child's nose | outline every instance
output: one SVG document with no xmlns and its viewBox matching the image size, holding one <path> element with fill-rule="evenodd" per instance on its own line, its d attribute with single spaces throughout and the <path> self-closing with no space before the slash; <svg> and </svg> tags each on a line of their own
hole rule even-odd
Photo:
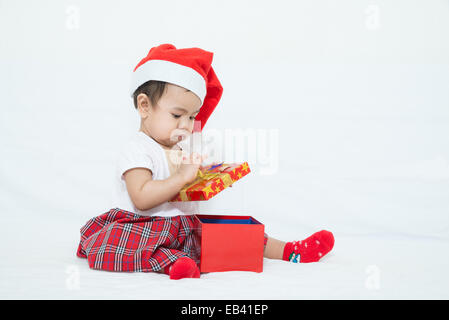
<svg viewBox="0 0 449 320">
<path fill-rule="evenodd" d="M 178 128 L 184 130 L 191 132 L 193 127 L 193 124 L 189 123 L 192 122 L 187 119 L 181 119 L 179 123 Z"/>
</svg>

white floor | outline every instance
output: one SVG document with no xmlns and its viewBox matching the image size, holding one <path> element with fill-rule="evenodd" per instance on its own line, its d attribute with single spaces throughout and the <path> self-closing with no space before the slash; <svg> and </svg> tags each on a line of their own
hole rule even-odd
<svg viewBox="0 0 449 320">
<path fill-rule="evenodd" d="M 335 234 L 335 249 L 318 263 L 296 264 L 274 260 L 264 259 L 264 269 L 263 273 L 243 272 L 204 273 L 200 279 L 169 280 L 166 275 L 149 273 L 117 273 L 91 270 L 84 259 L 77 258 L 75 254 L 79 237 L 75 219 L 33 218 L 22 219 L 17 216 L 4 216 L 1 224 L 10 226 L 4 230 L 0 260 L 1 275 L 0 298 L 5 299 L 172 299 L 448 299 L 449 277 L 448 241 L 422 237 L 390 236 L 386 235 L 354 236 Z"/>
</svg>

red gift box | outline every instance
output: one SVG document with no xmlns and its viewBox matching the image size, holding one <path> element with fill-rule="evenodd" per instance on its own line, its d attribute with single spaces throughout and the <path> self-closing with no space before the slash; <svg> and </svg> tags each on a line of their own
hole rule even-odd
<svg viewBox="0 0 449 320">
<path fill-rule="evenodd" d="M 197 243 L 200 244 L 200 272 L 207 272 L 232 271 L 246 271 L 263 272 L 264 233 L 264 225 L 252 217 L 248 216 L 216 215 L 207 215 L 197 214 L 195 217 L 195 234 Z"/>
</svg>

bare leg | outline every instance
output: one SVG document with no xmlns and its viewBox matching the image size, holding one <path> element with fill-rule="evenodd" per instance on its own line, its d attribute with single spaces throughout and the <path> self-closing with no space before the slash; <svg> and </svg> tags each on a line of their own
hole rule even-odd
<svg viewBox="0 0 449 320">
<path fill-rule="evenodd" d="M 268 237 L 267 243 L 264 252 L 264 256 L 265 258 L 274 259 L 278 259 L 282 260 L 283 256 L 284 249 L 286 242 L 281 241 L 274 238 Z"/>
</svg>

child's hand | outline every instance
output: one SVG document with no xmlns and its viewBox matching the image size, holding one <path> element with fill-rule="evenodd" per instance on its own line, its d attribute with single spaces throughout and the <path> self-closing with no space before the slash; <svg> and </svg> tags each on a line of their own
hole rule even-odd
<svg viewBox="0 0 449 320">
<path fill-rule="evenodd" d="M 185 182 L 185 184 L 187 184 L 195 180 L 197 174 L 202 162 L 207 158 L 207 154 L 202 156 L 196 153 L 192 153 L 192 154 L 183 157 L 182 161 L 177 173 L 180 175 Z"/>
</svg>

